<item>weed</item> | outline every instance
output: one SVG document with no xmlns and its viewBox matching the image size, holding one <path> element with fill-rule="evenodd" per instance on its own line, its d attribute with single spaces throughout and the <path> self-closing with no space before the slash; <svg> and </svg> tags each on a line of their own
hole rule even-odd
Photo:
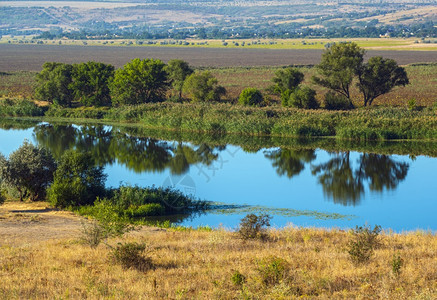
<svg viewBox="0 0 437 300">
<path fill-rule="evenodd" d="M 106 237 L 105 231 L 103 227 L 97 221 L 93 221 L 88 223 L 82 221 L 81 236 L 80 240 L 84 243 L 88 245 L 93 248 L 96 248 Z"/>
<path fill-rule="evenodd" d="M 257 270 L 261 276 L 261 280 L 264 285 L 269 286 L 275 285 L 279 283 L 284 280 L 287 276 L 288 270 L 288 263 L 283 259 L 278 257 L 272 256 L 259 261 L 258 262 L 258 268 Z"/>
<path fill-rule="evenodd" d="M 378 236 L 381 231 L 381 226 L 376 225 L 372 231 L 369 226 L 357 226 L 356 229 L 352 230 L 352 240 L 349 241 L 347 245 L 347 250 L 353 263 L 358 264 L 362 264 L 368 262 L 373 254 L 374 249 L 380 245 L 380 241 L 378 240 Z"/>
<path fill-rule="evenodd" d="M 111 254 L 111 258 L 114 262 L 118 263 L 125 269 L 135 269 L 139 271 L 144 272 L 148 270 L 153 268 L 154 266 L 150 257 L 146 257 L 144 254 L 147 246 L 143 243 L 139 244 L 140 243 L 118 243 L 116 247 L 112 248 Z"/>
<path fill-rule="evenodd" d="M 417 105 L 416 100 L 415 98 L 410 98 L 412 99 L 408 100 L 407 104 L 408 110 L 413 111 L 417 109 Z"/>
<path fill-rule="evenodd" d="M 270 220 L 272 217 L 266 214 L 262 214 L 258 216 L 254 214 L 249 214 L 242 219 L 240 223 L 238 232 L 241 238 L 245 240 L 252 239 L 261 239 L 265 240 L 267 237 L 266 226 L 270 226 Z"/>
<path fill-rule="evenodd" d="M 396 277 L 400 277 L 399 276 L 401 272 L 401 267 L 402 267 L 404 262 L 402 258 L 401 258 L 399 254 L 393 254 L 392 260 L 391 263 L 392 268 L 392 272 Z"/>
<path fill-rule="evenodd" d="M 231 278 L 231 282 L 236 286 L 240 286 L 241 287 L 246 281 L 246 277 L 238 271 L 236 271 L 232 274 Z"/>
</svg>

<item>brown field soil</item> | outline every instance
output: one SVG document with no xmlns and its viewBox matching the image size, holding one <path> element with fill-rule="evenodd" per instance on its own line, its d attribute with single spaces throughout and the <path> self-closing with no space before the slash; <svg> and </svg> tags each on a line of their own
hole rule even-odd
<svg viewBox="0 0 437 300">
<path fill-rule="evenodd" d="M 386 232 L 379 235 L 379 244 L 369 262 L 357 265 L 353 264 L 347 252 L 348 242 L 353 238 L 351 233 L 336 229 L 297 228 L 291 225 L 283 229 L 269 230 L 267 240 L 242 240 L 237 233 L 222 229 L 212 230 L 168 229 L 144 228 L 121 239 L 110 240 L 94 249 L 79 241 L 79 219 L 66 212 L 52 211 L 43 203 L 7 203 L 0 209 L 0 298 L 7 299 L 241 299 L 437 299 L 437 235 L 420 231 L 398 234 Z M 120 263 L 111 258 L 111 247 L 116 247 L 118 242 L 146 243 L 147 248 L 142 257 L 149 259 L 142 263 L 151 269 L 123 268 Z M 399 258 L 397 273 L 395 258 Z M 241 274 L 239 282 L 237 274 Z"/>
<path fill-rule="evenodd" d="M 112 64 L 117 67 L 121 67 L 132 59 L 137 58 L 156 58 L 165 61 L 172 59 L 183 59 L 195 67 L 241 67 L 264 66 L 311 65 L 318 64 L 323 50 L 311 49 L 238 49 L 204 48 L 162 47 L 106 46 L 34 45 L 0 44 L 0 72 L 21 71 L 41 71 L 43 62 L 52 61 L 71 63 L 76 63 L 90 61 L 97 61 Z M 399 64 L 404 65 L 414 63 L 437 62 L 437 51 L 395 51 L 369 50 L 366 57 L 379 56 L 395 59 Z"/>
</svg>

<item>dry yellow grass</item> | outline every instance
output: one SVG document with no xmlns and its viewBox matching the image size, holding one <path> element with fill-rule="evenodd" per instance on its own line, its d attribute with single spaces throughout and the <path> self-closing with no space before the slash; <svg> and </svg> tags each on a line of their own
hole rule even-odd
<svg viewBox="0 0 437 300">
<path fill-rule="evenodd" d="M 266 299 L 314 298 L 327 299 L 437 299 L 437 237 L 433 234 L 418 232 L 399 234 L 385 233 L 381 235 L 382 246 L 376 250 L 369 263 L 361 266 L 354 266 L 345 251 L 346 244 L 350 237 L 350 233 L 339 230 L 313 229 L 300 229 L 291 226 L 283 229 L 269 231 L 269 241 L 242 241 L 235 233 L 225 230 L 203 231 L 192 230 L 180 231 L 145 228 L 126 237 L 124 241 L 145 242 L 148 246 L 147 255 L 151 257 L 155 267 L 145 273 L 131 269 L 125 270 L 120 266 L 111 262 L 109 248 L 103 244 L 94 249 L 80 243 L 77 237 L 55 238 L 47 241 L 17 242 L 13 245 L 2 243 L 0 250 L 0 299 L 39 299 L 44 298 L 100 299 L 104 298 L 127 299 L 237 299 L 241 298 Z M 263 283 L 260 262 L 271 257 L 278 257 L 284 259 L 286 268 L 280 280 L 272 284 Z M 391 263 L 394 254 L 399 254 L 404 261 L 399 277 L 393 274 Z M 241 286 L 235 285 L 231 279 L 236 270 L 246 277 L 246 282 Z M 115 245 L 118 240 L 110 240 L 108 244 Z"/>
</svg>

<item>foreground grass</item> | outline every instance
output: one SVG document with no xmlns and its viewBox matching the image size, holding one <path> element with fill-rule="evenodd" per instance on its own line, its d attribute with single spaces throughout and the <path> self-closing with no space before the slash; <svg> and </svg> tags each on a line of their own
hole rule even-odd
<svg viewBox="0 0 437 300">
<path fill-rule="evenodd" d="M 375 252 L 369 263 L 354 266 L 345 250 L 350 233 L 339 230 L 296 228 L 291 226 L 280 230 L 271 230 L 267 241 L 243 241 L 233 232 L 222 229 L 210 231 L 188 230 L 180 231 L 145 228 L 124 239 L 129 242 L 143 242 L 147 244 L 146 256 L 151 258 L 153 269 L 143 272 L 132 269 L 124 269 L 110 260 L 110 249 L 103 244 L 94 249 L 82 244 L 75 238 L 61 239 L 23 244 L 14 246 L 3 244 L 0 249 L 0 275 L 2 279 L 0 294 L 4 299 L 81 298 L 99 299 L 103 298 L 126 299 L 232 299 L 236 298 L 253 299 L 327 298 L 338 299 L 384 298 L 391 299 L 435 299 L 437 295 L 437 236 L 428 233 L 418 232 L 400 234 L 384 233 L 381 237 L 382 244 Z M 392 272 L 393 255 L 398 255 L 403 261 L 399 274 Z M 245 277 L 240 284 L 235 278 L 238 273 Z M 110 240 L 108 244 L 115 246 L 118 240 Z"/>
</svg>

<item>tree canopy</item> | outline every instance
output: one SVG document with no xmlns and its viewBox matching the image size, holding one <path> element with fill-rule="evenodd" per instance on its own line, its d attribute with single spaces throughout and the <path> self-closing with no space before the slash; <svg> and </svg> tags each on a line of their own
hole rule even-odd
<svg viewBox="0 0 437 300">
<path fill-rule="evenodd" d="M 364 106 L 371 105 L 374 99 L 390 91 L 396 86 L 404 86 L 410 83 L 405 69 L 401 67 L 392 59 L 385 59 L 379 56 L 369 58 L 369 61 L 361 67 L 358 73 L 359 80 L 358 85 L 360 91 L 362 92 L 364 100 Z"/>
<path fill-rule="evenodd" d="M 112 103 L 111 100 L 109 85 L 112 82 L 114 74 L 114 66 L 102 63 L 90 61 L 91 62 L 77 64 L 73 65 L 73 80 L 71 87 L 74 92 L 75 100 L 79 100 L 83 104 L 87 106 L 100 106 Z"/>
<path fill-rule="evenodd" d="M 184 83 L 186 78 L 194 72 L 187 62 L 179 59 L 174 59 L 169 61 L 168 61 L 167 65 L 165 69 L 168 73 L 168 77 L 173 88 L 178 94 L 178 100 L 181 100 Z"/>
<path fill-rule="evenodd" d="M 136 58 L 119 69 L 115 72 L 114 79 L 111 85 L 111 89 L 113 96 L 112 100 L 114 104 L 137 104 L 162 101 L 169 86 L 168 75 L 165 69 L 165 64 L 159 59 L 143 59 Z"/>
<path fill-rule="evenodd" d="M 186 80 L 184 87 L 184 91 L 190 95 L 191 99 L 195 102 L 216 101 L 220 100 L 221 96 L 225 95 L 226 91 L 224 87 L 218 85 L 218 81 L 210 72 L 206 71 L 201 73 L 194 73 L 189 76 Z"/>
<path fill-rule="evenodd" d="M 359 47 L 356 43 L 337 43 L 339 44 L 334 44 L 327 48 L 322 55 L 321 61 L 317 68 L 319 76 L 313 76 L 313 81 L 317 84 L 332 90 L 350 99 L 350 89 L 353 80 L 358 71 L 362 66 L 363 58 L 365 51 Z"/>
<path fill-rule="evenodd" d="M 18 191 L 21 202 L 25 196 L 29 196 L 32 201 L 38 200 L 44 196 L 46 189 L 53 180 L 53 174 L 56 169 L 56 164 L 51 154 L 46 149 L 37 147 L 25 140 L 23 144 L 17 150 L 10 154 L 9 158 L 0 157 L 0 176 L 2 183 Z"/>
<path fill-rule="evenodd" d="M 43 64 L 43 70 L 36 75 L 36 79 L 37 85 L 35 89 L 35 96 L 41 100 L 57 104 L 63 106 L 71 106 L 74 96 L 73 90 L 71 86 L 73 79 L 72 80 L 73 65 L 55 62 L 47 62 Z"/>
</svg>

